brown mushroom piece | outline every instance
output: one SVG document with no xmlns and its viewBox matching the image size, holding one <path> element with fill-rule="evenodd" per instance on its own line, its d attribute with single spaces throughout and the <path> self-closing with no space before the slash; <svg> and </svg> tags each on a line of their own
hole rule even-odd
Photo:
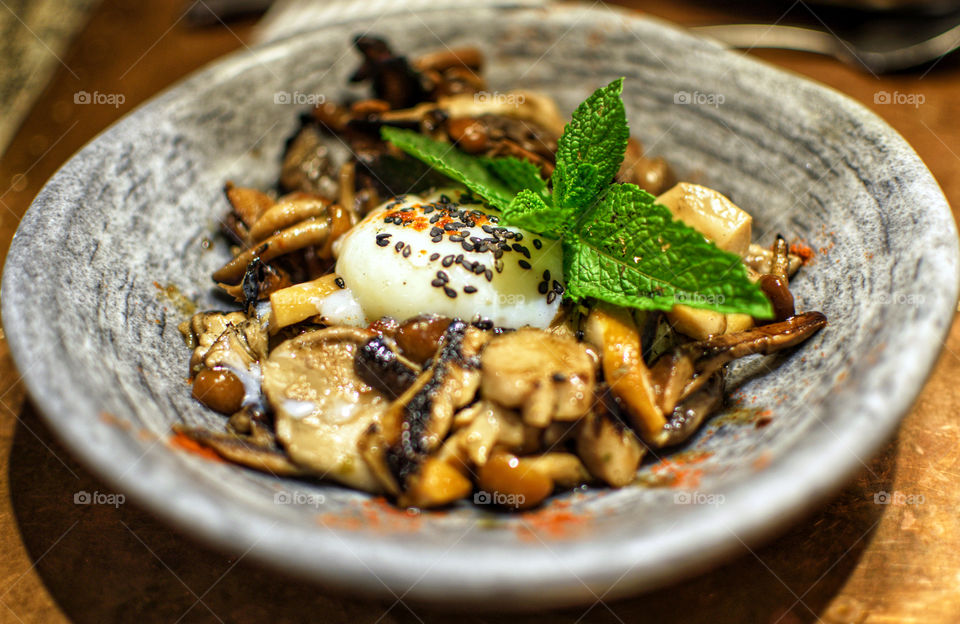
<svg viewBox="0 0 960 624">
<path fill-rule="evenodd" d="M 406 492 L 420 491 L 416 481 L 421 478 L 421 468 L 428 457 L 440 447 L 450 430 L 455 412 L 472 401 L 480 385 L 479 353 L 489 338 L 488 333 L 477 329 L 456 318 L 449 325 L 443 336 L 439 351 L 433 362 L 402 395 L 391 403 L 382 416 L 381 421 L 366 432 L 361 443 L 364 458 L 385 490 L 399 497 L 398 502 L 404 506 L 419 505 L 417 497 L 403 496 Z"/>
<path fill-rule="evenodd" d="M 591 480 L 591 476 L 579 458 L 571 453 L 553 452 L 538 455 L 518 456 L 502 451 L 497 451 L 484 466 L 478 470 L 477 481 L 479 489 L 490 497 L 490 502 L 518 509 L 526 509 L 537 506 L 552 493 L 555 487 L 569 489 Z"/>
<path fill-rule="evenodd" d="M 382 489 L 361 454 L 358 443 L 364 432 L 374 423 L 378 422 L 389 404 L 389 399 L 358 377 L 355 371 L 355 356 L 371 336 L 370 332 L 354 328 L 329 328 L 304 333 L 277 346 L 262 365 L 264 393 L 275 414 L 275 427 L 278 440 L 294 464 L 309 470 L 312 475 L 333 480 L 364 491 L 377 492 Z"/>
<path fill-rule="evenodd" d="M 588 415 L 579 423 L 575 436 L 577 453 L 591 475 L 613 487 L 622 487 L 630 483 L 635 479 L 637 470 L 647 448 L 642 444 L 632 430 L 618 416 L 619 409 L 612 395 L 605 389 L 602 402 L 596 411 Z"/>
<path fill-rule="evenodd" d="M 658 447 L 678 443 L 690 435 L 710 412 L 718 406 L 722 391 L 721 378 L 724 366 L 732 360 L 754 354 L 768 354 L 797 345 L 810 337 L 826 325 L 826 317 L 818 312 L 802 313 L 782 322 L 770 324 L 734 334 L 727 334 L 683 345 L 664 355 L 649 369 L 642 360 L 639 335 L 625 311 L 596 308 L 587 321 L 587 339 L 602 349 L 602 363 L 606 381 L 623 406 L 632 424 L 646 443 Z"/>
<path fill-rule="evenodd" d="M 271 236 L 259 244 L 240 253 L 213 274 L 213 280 L 229 284 L 236 284 L 242 279 L 250 262 L 257 258 L 265 263 L 285 254 L 312 246 L 323 246 L 328 239 L 331 230 L 329 216 L 306 219 Z"/>
<path fill-rule="evenodd" d="M 495 337 L 486 347 L 481 357 L 482 379 L 482 396 L 506 407 L 520 409 L 526 424 L 542 428 L 554 421 L 574 421 L 589 412 L 594 396 L 595 364 L 585 346 L 577 340 L 534 328 L 523 328 Z"/>
<path fill-rule="evenodd" d="M 329 200 L 335 199 L 338 192 L 337 175 L 329 150 L 319 129 L 314 124 L 305 124 L 287 145 L 283 160 L 279 182 L 282 188 L 288 191 L 299 191 L 319 195 Z"/>
<path fill-rule="evenodd" d="M 173 430 L 214 451 L 228 461 L 279 476 L 289 476 L 293 477 L 306 476 L 309 471 L 291 462 L 284 452 L 274 444 L 255 441 L 248 437 L 230 433 L 218 433 L 199 427 L 189 427 L 181 425 L 174 425 Z"/>
</svg>

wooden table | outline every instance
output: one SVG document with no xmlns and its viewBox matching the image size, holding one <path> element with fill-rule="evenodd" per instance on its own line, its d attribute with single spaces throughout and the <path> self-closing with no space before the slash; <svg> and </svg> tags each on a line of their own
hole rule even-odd
<svg viewBox="0 0 960 624">
<path fill-rule="evenodd" d="M 960 325 L 955 324 L 935 371 L 894 441 L 833 501 L 775 541 L 687 582 L 626 601 L 601 603 L 556 614 L 520 616 L 445 616 L 414 605 L 368 602 L 337 594 L 210 550 L 178 534 L 134 506 L 73 505 L 73 492 L 106 490 L 54 441 L 27 400 L 4 341 L 0 339 L 0 449 L 6 461 L 0 467 L 0 622 L 328 621 L 333 622 L 541 621 L 662 622 L 796 623 L 820 620 L 833 623 L 960 622 L 960 432 L 955 421 L 960 405 Z M 244 45 L 250 36 L 252 21 L 195 30 L 182 21 L 184 3 L 172 0 L 105 0 L 64 58 L 62 66 L 26 120 L 0 164 L 0 247 L 4 254 L 19 219 L 45 180 L 78 148 L 123 113 L 201 64 Z M 877 78 L 821 57 L 789 52 L 756 51 L 754 55 L 837 88 L 879 113 L 909 140 L 930 167 L 954 206 L 960 206 L 960 67 L 955 59 L 943 60 L 929 71 Z M 728 8 L 685 0 L 626 3 L 685 25 L 744 21 Z M 125 96 L 121 107 L 73 105 L 74 93 L 80 90 Z M 873 494 L 879 490 L 923 497 L 923 505 L 876 505 Z M 923 95 L 921 106 L 874 103 L 877 91 Z"/>
</svg>

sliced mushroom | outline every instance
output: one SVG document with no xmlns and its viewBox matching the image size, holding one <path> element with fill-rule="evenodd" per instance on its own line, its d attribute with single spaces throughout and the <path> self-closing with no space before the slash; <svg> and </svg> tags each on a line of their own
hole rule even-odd
<svg viewBox="0 0 960 624">
<path fill-rule="evenodd" d="M 604 403 L 594 412 L 588 415 L 578 426 L 576 433 L 576 451 L 591 475 L 613 487 L 622 487 L 630 483 L 635 479 L 637 470 L 646 450 L 634 433 L 618 416 L 618 409 L 616 405 L 606 405 L 615 403 L 614 398 L 608 392 L 604 392 Z"/>
<path fill-rule="evenodd" d="M 535 328 L 522 329 L 495 337 L 487 346 L 480 360 L 483 372 L 482 397 L 507 407 L 520 409 L 526 424 L 542 428 L 554 420 L 566 421 L 575 420 L 589 412 L 593 399 L 595 372 L 594 361 L 585 347 L 574 339 L 560 336 Z"/>
<path fill-rule="evenodd" d="M 332 161 L 329 149 L 325 144 L 320 131 L 315 125 L 309 124 L 303 126 L 294 138 L 290 140 L 284 155 L 279 184 L 288 191 L 299 191 L 319 195 L 331 200 L 337 197 L 338 189 L 335 168 Z"/>
<path fill-rule="evenodd" d="M 753 354 L 767 354 L 799 344 L 824 327 L 827 319 L 820 312 L 808 312 L 779 323 L 774 323 L 743 332 L 718 336 L 702 341 L 685 344 L 664 355 L 649 370 L 639 355 L 641 347 L 639 335 L 624 311 L 595 308 L 587 322 L 587 339 L 601 347 L 604 374 L 612 392 L 619 398 L 633 425 L 647 443 L 657 447 L 676 443 L 690 434 L 710 411 L 718 406 L 720 394 L 709 384 L 723 381 L 717 378 L 726 364 L 735 359 Z M 698 395 L 705 387 L 710 390 Z M 684 416 L 692 408 L 693 412 Z"/>
<path fill-rule="evenodd" d="M 268 262 L 282 255 L 312 246 L 323 246 L 330 234 L 330 219 L 326 217 L 316 217 L 307 219 L 283 230 L 265 240 L 261 243 L 237 255 L 220 269 L 213 273 L 213 279 L 218 282 L 233 284 L 240 282 L 250 262 L 257 258 L 264 262 Z"/>
<path fill-rule="evenodd" d="M 355 364 L 356 372 L 360 378 L 392 399 L 396 398 L 405 392 L 416 380 L 421 371 L 419 366 L 397 353 L 390 339 L 381 335 L 370 338 L 357 353 Z"/>
<path fill-rule="evenodd" d="M 214 451 L 226 460 L 258 470 L 268 472 L 276 476 L 288 476 L 295 477 L 308 475 L 309 471 L 296 465 L 276 446 L 253 442 L 248 438 L 229 433 L 217 433 L 202 428 L 174 425 L 173 430 Z"/>
<path fill-rule="evenodd" d="M 320 196 L 313 196 L 305 194 L 297 194 L 300 196 L 289 198 L 282 198 L 262 214 L 250 228 L 249 237 L 251 244 L 256 244 L 290 226 L 312 217 L 323 217 L 329 215 L 330 207 L 330 201 Z"/>
<path fill-rule="evenodd" d="M 718 371 L 708 378 L 707 382 L 698 390 L 674 407 L 663 430 L 662 446 L 670 446 L 684 442 L 699 428 L 707 417 L 719 408 L 723 400 L 724 379 L 722 371 Z"/>
<path fill-rule="evenodd" d="M 382 488 L 359 452 L 358 440 L 372 424 L 378 422 L 389 404 L 388 399 L 357 376 L 354 362 L 357 353 L 370 337 L 370 332 L 353 328 L 330 328 L 309 332 L 288 340 L 274 349 L 263 365 L 263 389 L 274 412 L 277 438 L 295 464 L 309 470 L 312 475 L 330 479 L 368 492 L 378 492 Z"/>
<path fill-rule="evenodd" d="M 586 340 L 600 349 L 602 368 L 606 382 L 617 397 L 621 399 L 631 423 L 644 439 L 654 438 L 664 427 L 666 420 L 658 404 L 658 397 L 648 369 L 642 357 L 643 351 L 639 334 L 628 312 L 623 309 L 596 307 L 590 314 L 587 320 L 585 334 Z"/>
<path fill-rule="evenodd" d="M 450 430 L 455 412 L 472 401 L 480 384 L 478 354 L 489 338 L 488 333 L 477 329 L 460 320 L 453 320 L 443 335 L 440 349 L 434 361 L 400 397 L 392 402 L 384 414 L 379 425 L 370 428 L 362 442 L 364 457 L 386 490 L 398 496 L 411 488 L 425 459 L 440 446 Z"/>
</svg>

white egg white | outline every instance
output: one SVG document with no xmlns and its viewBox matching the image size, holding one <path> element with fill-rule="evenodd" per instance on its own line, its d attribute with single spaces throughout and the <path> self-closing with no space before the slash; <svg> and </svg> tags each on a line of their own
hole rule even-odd
<svg viewBox="0 0 960 624">
<path fill-rule="evenodd" d="M 500 226 L 495 212 L 475 202 L 459 203 L 465 198 L 459 190 L 443 190 L 424 197 L 408 195 L 389 201 L 372 211 L 339 241 L 336 271 L 351 291 L 368 319 L 390 316 L 400 321 L 422 314 L 437 314 L 453 318 L 490 320 L 497 326 L 546 328 L 557 314 L 562 294 L 562 258 L 559 243 L 517 228 Z"/>
</svg>

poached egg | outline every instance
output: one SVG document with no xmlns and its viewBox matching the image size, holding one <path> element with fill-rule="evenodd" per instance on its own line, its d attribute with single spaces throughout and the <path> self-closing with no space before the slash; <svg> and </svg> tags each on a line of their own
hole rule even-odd
<svg viewBox="0 0 960 624">
<path fill-rule="evenodd" d="M 519 228 L 500 225 L 497 213 L 463 190 L 442 190 L 426 196 L 406 195 L 390 200 L 372 211 L 334 244 L 337 255 L 336 271 L 368 321 L 387 316 L 402 321 L 421 314 L 437 314 L 452 318 L 489 320 L 498 326 L 547 328 L 557 314 L 564 289 L 562 277 L 562 255 L 559 243 Z"/>
</svg>

